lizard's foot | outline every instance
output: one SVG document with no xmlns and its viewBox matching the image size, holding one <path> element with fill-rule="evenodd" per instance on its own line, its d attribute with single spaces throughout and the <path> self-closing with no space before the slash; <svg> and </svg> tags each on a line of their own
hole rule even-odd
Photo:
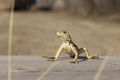
<svg viewBox="0 0 120 80">
<path fill-rule="evenodd" d="M 56 57 L 50 57 L 49 56 L 48 61 L 56 61 L 58 60 L 54 58 Z"/>
<path fill-rule="evenodd" d="M 48 61 L 57 61 L 54 59 L 48 59 Z"/>
<path fill-rule="evenodd" d="M 88 56 L 90 57 L 86 57 L 89 59 L 101 59 L 97 56 Z"/>
<path fill-rule="evenodd" d="M 55 59 L 55 57 L 49 57 L 49 59 Z"/>
<path fill-rule="evenodd" d="M 73 61 L 75 60 L 71 61 L 69 62 L 71 63 L 78 63 L 78 61 Z"/>
<path fill-rule="evenodd" d="M 48 61 L 55 61 L 55 57 L 43 56 L 41 57 L 47 58 Z"/>
<path fill-rule="evenodd" d="M 43 56 L 42 57 L 50 59 L 55 59 L 55 57 Z"/>
</svg>

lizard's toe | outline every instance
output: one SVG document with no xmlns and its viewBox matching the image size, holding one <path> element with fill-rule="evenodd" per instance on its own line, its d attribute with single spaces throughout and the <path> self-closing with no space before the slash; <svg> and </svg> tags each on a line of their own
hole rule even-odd
<svg viewBox="0 0 120 80">
<path fill-rule="evenodd" d="M 70 61 L 70 63 L 78 63 L 78 61 Z"/>
</svg>

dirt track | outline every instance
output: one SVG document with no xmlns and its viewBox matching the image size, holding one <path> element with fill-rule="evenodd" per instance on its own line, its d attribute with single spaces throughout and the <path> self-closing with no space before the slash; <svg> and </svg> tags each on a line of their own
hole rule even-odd
<svg viewBox="0 0 120 80">
<path fill-rule="evenodd" d="M 119 44 L 120 46 L 120 24 L 118 23 L 107 21 L 103 20 L 105 19 L 99 20 L 91 19 L 85 20 L 87 19 L 82 19 L 79 17 L 74 17 L 67 14 L 62 14 L 47 12 L 15 12 L 14 19 L 13 41 L 13 52 L 11 53 L 21 55 L 21 54 L 30 55 L 54 55 L 61 42 L 55 35 L 56 31 L 64 30 L 68 31 L 71 35 L 73 39 L 74 42 L 80 47 L 85 47 L 89 49 L 90 53 L 91 54 L 104 55 L 106 54 L 112 49 L 111 55 L 116 55 L 114 56 L 120 55 Z M 0 23 L 0 54 L 7 54 L 7 46 L 8 39 L 9 19 L 9 13 L 1 13 Z"/>
<path fill-rule="evenodd" d="M 104 62 L 105 57 L 101 57 L 101 59 L 99 60 L 83 60 L 83 62 L 81 58 L 79 61 L 81 61 L 77 64 L 72 64 L 68 62 L 72 60 L 71 59 L 67 59 L 66 61 L 65 57 L 60 57 L 63 59 L 55 62 L 50 62 L 45 59 L 40 57 L 41 56 L 13 56 L 12 59 L 12 70 L 11 72 L 12 76 L 12 80 L 84 80 L 82 79 L 87 80 L 119 80 L 120 76 L 119 77 L 120 69 L 120 65 L 119 60 L 120 62 L 120 57 L 109 57 L 108 61 L 105 66 L 101 66 L 103 63 L 100 62 Z M 6 56 L 0 56 L 0 64 L 3 64 L 0 67 L 1 71 L 0 72 L 0 80 L 7 80 L 7 76 L 8 70 L 7 65 L 8 67 L 8 57 Z M 102 67 L 103 67 L 103 70 L 99 69 Z"/>
</svg>

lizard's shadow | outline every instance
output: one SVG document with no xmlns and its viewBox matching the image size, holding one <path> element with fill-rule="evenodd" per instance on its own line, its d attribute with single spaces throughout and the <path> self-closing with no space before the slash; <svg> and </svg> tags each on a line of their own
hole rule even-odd
<svg viewBox="0 0 120 80">
<path fill-rule="evenodd" d="M 85 56 L 78 56 L 78 60 L 80 61 L 77 62 L 80 62 L 88 60 L 89 59 Z M 73 59 L 74 59 L 74 58 L 66 56 L 62 56 L 61 55 L 60 60 Z M 97 60 L 102 59 L 100 58 L 96 56 L 97 57 L 91 58 Z M 43 56 L 42 57 L 50 59 L 49 58 L 48 56 Z M 52 61 L 52 60 L 51 59 L 51 61 Z"/>
<path fill-rule="evenodd" d="M 85 56 L 79 56 L 78 59 L 83 59 L 78 62 L 80 62 L 88 60 L 89 59 Z M 98 60 L 104 60 L 101 58 L 96 56 L 91 59 Z"/>
<path fill-rule="evenodd" d="M 85 56 L 80 56 L 78 57 L 79 61 L 80 62 L 88 60 L 89 59 Z M 72 59 L 74 58 L 66 57 L 62 57 L 64 56 L 60 57 L 60 60 Z"/>
<path fill-rule="evenodd" d="M 89 59 L 85 56 L 80 56 L 77 58 L 81 60 L 79 62 L 85 61 Z"/>
</svg>

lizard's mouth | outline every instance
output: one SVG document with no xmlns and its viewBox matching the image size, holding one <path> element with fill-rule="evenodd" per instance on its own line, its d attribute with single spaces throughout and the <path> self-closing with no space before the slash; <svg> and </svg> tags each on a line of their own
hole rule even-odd
<svg viewBox="0 0 120 80">
<path fill-rule="evenodd" d="M 59 39 L 64 39 L 65 37 L 65 35 L 63 33 L 59 32 L 56 33 L 56 34 Z"/>
<path fill-rule="evenodd" d="M 63 36 L 56 35 L 59 37 L 57 38 L 63 38 Z"/>
<path fill-rule="evenodd" d="M 60 39 L 64 39 L 66 37 L 59 35 L 56 36 Z"/>
</svg>

